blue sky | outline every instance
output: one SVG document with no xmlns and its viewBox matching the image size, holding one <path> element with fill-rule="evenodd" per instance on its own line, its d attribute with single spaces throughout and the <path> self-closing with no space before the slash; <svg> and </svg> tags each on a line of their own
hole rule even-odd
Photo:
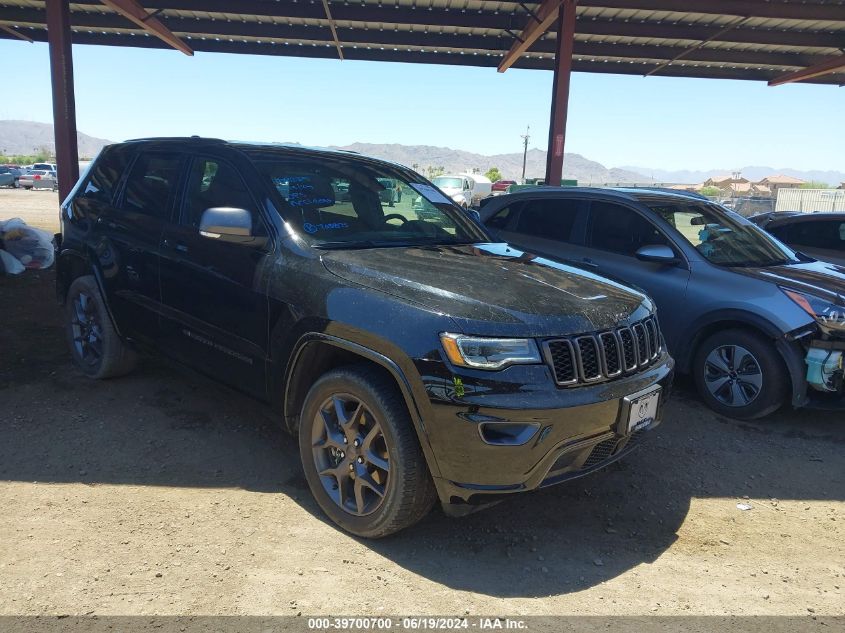
<svg viewBox="0 0 845 633">
<path fill-rule="evenodd" d="M 113 140 L 145 136 L 199 134 L 239 140 L 296 141 L 313 145 L 341 145 L 356 142 L 441 145 L 486 154 L 519 152 L 526 125 L 531 125 L 531 146 L 546 148 L 552 73 L 512 69 L 502 75 L 489 68 L 363 62 L 199 53 L 192 58 L 171 50 L 76 46 L 74 50 L 78 128 L 88 134 Z M 575 73 L 572 80 L 567 149 L 609 166 L 634 165 L 659 169 L 714 169 L 756 165 L 845 171 L 845 90 L 834 86 L 792 85 L 770 88 L 759 82 L 665 78 Z M 0 40 L 0 58 L 17 71 L 1 83 L 0 119 L 24 119 L 49 122 L 52 116 L 47 45 Z"/>
</svg>

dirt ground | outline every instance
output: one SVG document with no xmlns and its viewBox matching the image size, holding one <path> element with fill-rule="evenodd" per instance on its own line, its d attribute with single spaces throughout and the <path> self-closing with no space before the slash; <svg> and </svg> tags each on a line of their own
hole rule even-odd
<svg viewBox="0 0 845 633">
<path fill-rule="evenodd" d="M 147 359 L 133 376 L 104 382 L 89 381 L 69 364 L 49 270 L 0 280 L 0 615 L 25 614 L 314 614 L 705 615 L 802 615 L 821 619 L 845 613 L 845 415 L 833 413 L 784 411 L 763 422 L 740 423 L 706 411 L 685 381 L 679 384 L 662 426 L 625 461 L 592 476 L 539 493 L 526 495 L 463 519 L 447 519 L 438 508 L 415 528 L 373 543 L 347 536 L 326 522 L 308 492 L 298 464 L 296 446 L 261 406 L 204 378 L 156 359 Z M 0 219 L 20 216 L 43 228 L 55 229 L 57 196 L 51 193 L 0 190 Z"/>
</svg>

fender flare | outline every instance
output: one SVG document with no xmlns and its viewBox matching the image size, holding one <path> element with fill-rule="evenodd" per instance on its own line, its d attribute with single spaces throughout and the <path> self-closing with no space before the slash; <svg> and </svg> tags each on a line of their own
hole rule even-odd
<svg viewBox="0 0 845 633">
<path fill-rule="evenodd" d="M 769 321 L 760 315 L 737 309 L 716 310 L 699 318 L 688 328 L 684 339 L 691 341 L 691 345 L 685 349 L 683 355 L 679 354 L 675 358 L 684 373 L 690 373 L 695 351 L 703 338 L 702 331 L 709 326 L 722 322 L 741 323 L 763 334 L 771 339 L 786 368 L 792 389 L 791 404 L 795 407 L 805 406 L 809 401 L 807 394 L 806 370 L 803 361 L 804 357 L 803 349 L 798 341 L 792 339 Z"/>
<path fill-rule="evenodd" d="M 436 478 L 440 476 L 438 466 L 429 442 L 421 409 L 413 391 L 411 383 L 406 374 L 395 361 L 380 353 L 359 343 L 328 334 L 315 332 L 309 332 L 301 336 L 296 343 L 285 373 L 284 386 L 284 417 L 286 424 L 289 418 L 287 409 L 293 376 L 301 358 L 302 354 L 307 347 L 314 344 L 328 344 L 353 353 L 373 362 L 387 370 L 391 374 L 398 386 L 405 402 L 432 476 Z M 292 433 L 295 429 L 289 428 Z"/>
<path fill-rule="evenodd" d="M 75 249 L 63 249 L 58 255 L 57 253 L 56 262 L 56 268 L 57 272 L 56 287 L 57 299 L 60 305 L 65 305 L 67 291 L 74 280 L 69 280 L 65 288 L 61 288 L 63 272 L 61 264 L 71 258 L 79 260 L 82 264 L 84 269 L 93 276 L 97 285 L 100 296 L 110 321 L 117 335 L 125 341 L 118 323 L 114 316 L 106 294 L 101 272 L 98 267 L 93 264 L 93 260 L 83 252 Z"/>
</svg>

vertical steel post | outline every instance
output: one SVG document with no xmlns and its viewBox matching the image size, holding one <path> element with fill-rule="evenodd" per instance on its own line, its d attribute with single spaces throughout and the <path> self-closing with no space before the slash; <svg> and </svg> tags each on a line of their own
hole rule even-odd
<svg viewBox="0 0 845 633">
<path fill-rule="evenodd" d="M 51 72 L 55 145 L 60 200 L 64 200 L 79 178 L 78 154 L 72 57 L 69 0 L 46 0 L 46 11 Z"/>
<path fill-rule="evenodd" d="M 562 178 L 567 118 L 576 16 L 576 0 L 563 0 L 558 17 L 557 44 L 554 73 L 546 173 L 545 185 L 558 186 Z"/>
</svg>

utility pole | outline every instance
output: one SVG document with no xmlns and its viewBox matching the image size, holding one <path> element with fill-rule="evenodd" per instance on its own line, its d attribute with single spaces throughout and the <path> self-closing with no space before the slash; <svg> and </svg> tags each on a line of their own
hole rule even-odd
<svg viewBox="0 0 845 633">
<path fill-rule="evenodd" d="M 528 142 L 530 138 L 530 126 L 527 125 L 526 134 L 521 136 L 524 142 L 523 168 L 522 169 L 522 184 L 525 184 L 526 174 L 527 153 L 528 147 Z"/>
</svg>

